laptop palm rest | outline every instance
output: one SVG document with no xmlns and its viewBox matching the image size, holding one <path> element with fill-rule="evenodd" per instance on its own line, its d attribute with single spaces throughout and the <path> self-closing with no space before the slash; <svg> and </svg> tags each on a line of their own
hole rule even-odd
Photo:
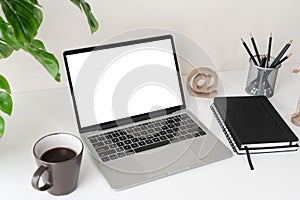
<svg viewBox="0 0 300 200">
<path fill-rule="evenodd" d="M 199 138 L 183 142 L 176 143 L 141 153 L 137 154 L 134 156 L 130 156 L 125 159 L 121 159 L 106 163 L 101 163 L 97 162 L 100 169 L 110 185 L 114 189 L 119 190 L 134 186 L 176 173 L 207 164 L 230 157 L 233 153 L 229 152 L 220 152 L 220 150 L 227 150 L 219 140 L 214 140 L 216 136 L 212 136 L 209 141 L 204 138 Z M 202 153 L 198 154 L 200 149 L 202 148 Z M 216 144 L 212 147 L 211 147 L 212 143 Z M 203 157 L 199 157 L 200 154 Z M 205 146 L 201 147 L 201 145 Z"/>
<path fill-rule="evenodd" d="M 185 154 L 192 154 L 189 149 L 189 147 L 185 142 L 176 143 L 158 148 L 157 148 L 136 154 L 133 156 L 129 156 L 124 159 L 119 159 L 109 162 L 103 164 L 114 170 L 126 173 L 139 174 L 151 173 L 162 170 L 167 168 L 179 159 Z"/>
</svg>

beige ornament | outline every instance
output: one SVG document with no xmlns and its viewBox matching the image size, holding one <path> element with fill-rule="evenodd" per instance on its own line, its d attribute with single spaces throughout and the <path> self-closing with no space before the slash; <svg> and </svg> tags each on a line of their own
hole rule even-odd
<svg viewBox="0 0 300 200">
<path fill-rule="evenodd" d="M 300 127 L 300 98 L 299 98 L 297 107 L 296 112 L 297 113 L 292 114 L 291 118 L 291 122 L 295 125 Z"/>
<path fill-rule="evenodd" d="M 297 107 L 296 112 L 297 113 L 292 114 L 291 118 L 291 122 L 295 125 L 300 127 L 300 98 L 299 98 Z M 300 66 L 299 66 L 292 71 L 294 73 L 298 73 L 300 70 Z"/>
<path fill-rule="evenodd" d="M 191 71 L 189 75 L 188 76 L 186 85 L 189 92 L 192 96 L 208 98 L 212 98 L 217 94 L 217 90 L 216 89 L 218 85 L 218 77 L 216 73 L 212 69 L 205 67 L 200 67 L 202 68 L 197 68 Z"/>
</svg>

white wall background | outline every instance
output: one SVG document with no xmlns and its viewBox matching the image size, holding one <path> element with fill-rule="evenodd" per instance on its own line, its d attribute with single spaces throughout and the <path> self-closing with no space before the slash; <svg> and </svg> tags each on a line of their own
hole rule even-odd
<svg viewBox="0 0 300 200">
<path fill-rule="evenodd" d="M 0 73 L 5 75 L 10 81 L 13 92 L 18 92 L 53 88 L 58 87 L 66 87 L 67 85 L 62 57 L 62 52 L 67 49 L 100 44 L 108 38 L 123 31 L 141 27 L 159 27 L 172 29 L 180 32 L 193 39 L 205 48 L 218 67 L 223 70 L 247 67 L 247 55 L 240 42 L 240 37 L 244 37 L 249 43 L 249 32 L 253 33 L 261 51 L 266 51 L 269 32 L 273 32 L 273 52 L 276 53 L 291 39 L 295 40 L 290 50 L 293 54 L 292 58 L 286 63 L 300 63 L 300 0 L 264 0 L 228 0 L 224 1 L 216 0 L 120 0 L 87 0 L 92 6 L 93 11 L 100 23 L 100 29 L 96 34 L 91 35 L 85 18 L 75 6 L 71 4 L 69 0 L 40 0 L 44 13 L 44 20 L 37 37 L 44 41 L 48 50 L 57 56 L 61 65 L 62 83 L 56 83 L 32 57 L 23 52 L 16 52 L 8 59 L 0 61 Z"/>
</svg>

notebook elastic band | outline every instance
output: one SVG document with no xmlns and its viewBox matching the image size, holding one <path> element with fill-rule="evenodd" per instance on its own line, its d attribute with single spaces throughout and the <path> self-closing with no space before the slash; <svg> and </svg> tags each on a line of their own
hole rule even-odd
<svg viewBox="0 0 300 200">
<path fill-rule="evenodd" d="M 251 170 L 254 170 L 254 167 L 252 163 L 250 155 L 249 150 L 247 146 L 245 146 L 246 153 L 248 162 Z"/>
</svg>

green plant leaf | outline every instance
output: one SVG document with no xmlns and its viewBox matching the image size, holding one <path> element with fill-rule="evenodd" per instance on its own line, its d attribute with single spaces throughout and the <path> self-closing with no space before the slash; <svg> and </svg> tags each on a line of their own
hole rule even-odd
<svg viewBox="0 0 300 200">
<path fill-rule="evenodd" d="M 59 68 L 59 64 L 55 56 L 52 54 L 46 51 L 44 44 L 39 40 L 33 40 L 31 43 L 22 47 L 25 51 L 31 54 L 35 59 L 39 61 L 50 74 L 55 80 L 59 82 L 60 80 Z"/>
<path fill-rule="evenodd" d="M 97 21 L 93 14 L 92 14 L 90 5 L 89 4 L 84 2 L 83 4 L 82 2 L 82 7 L 84 11 L 84 12 L 86 15 L 90 28 L 91 32 L 93 33 L 97 31 L 98 27 L 99 26 Z"/>
<path fill-rule="evenodd" d="M 34 39 L 36 40 L 34 40 L 31 42 L 31 46 L 35 46 L 34 47 L 39 49 L 46 50 L 46 49 L 42 41 L 38 40 Z"/>
<path fill-rule="evenodd" d="M 0 116 L 0 138 L 3 136 L 5 128 L 5 123 L 4 119 Z"/>
<path fill-rule="evenodd" d="M 8 82 L 4 76 L 0 75 L 0 89 L 2 89 L 9 93 L 11 93 L 10 87 Z"/>
<path fill-rule="evenodd" d="M 0 91 L 0 110 L 1 110 L 5 113 L 9 115 L 11 115 L 12 109 L 12 99 L 10 94 L 5 91 Z"/>
<path fill-rule="evenodd" d="M 91 11 L 91 9 L 90 5 L 86 2 L 84 1 L 86 0 L 71 0 L 71 2 L 77 6 L 80 10 L 83 10 L 86 16 L 88 23 L 90 27 L 91 32 L 93 33 L 97 31 L 99 26 L 97 19 L 95 18 Z"/>
<path fill-rule="evenodd" d="M 77 6 L 80 10 L 82 10 L 81 7 L 81 0 L 71 0 L 71 2 Z"/>
<path fill-rule="evenodd" d="M 15 50 L 19 50 L 20 48 L 20 43 L 15 37 L 14 32 L 12 28 L 8 23 L 4 21 L 2 17 L 0 15 L 0 40 L 2 41 L 3 45 L 4 43 L 9 47 L 14 49 Z M 7 48 L 7 47 L 3 47 L 3 48 Z"/>
<path fill-rule="evenodd" d="M 31 42 L 34 37 L 36 36 L 37 32 L 38 29 L 42 21 L 43 17 L 42 13 L 39 7 L 37 6 L 29 0 L 2 0 L 0 1 L 2 8 L 3 12 L 8 22 L 12 27 L 14 31 L 16 37 L 18 41 L 23 42 Z"/>
<path fill-rule="evenodd" d="M 1 41 L 0 42 L 0 59 L 6 58 L 10 56 L 12 53 L 14 49 Z"/>
<path fill-rule="evenodd" d="M 40 5 L 37 0 L 28 0 L 35 5 L 41 6 Z"/>
</svg>

